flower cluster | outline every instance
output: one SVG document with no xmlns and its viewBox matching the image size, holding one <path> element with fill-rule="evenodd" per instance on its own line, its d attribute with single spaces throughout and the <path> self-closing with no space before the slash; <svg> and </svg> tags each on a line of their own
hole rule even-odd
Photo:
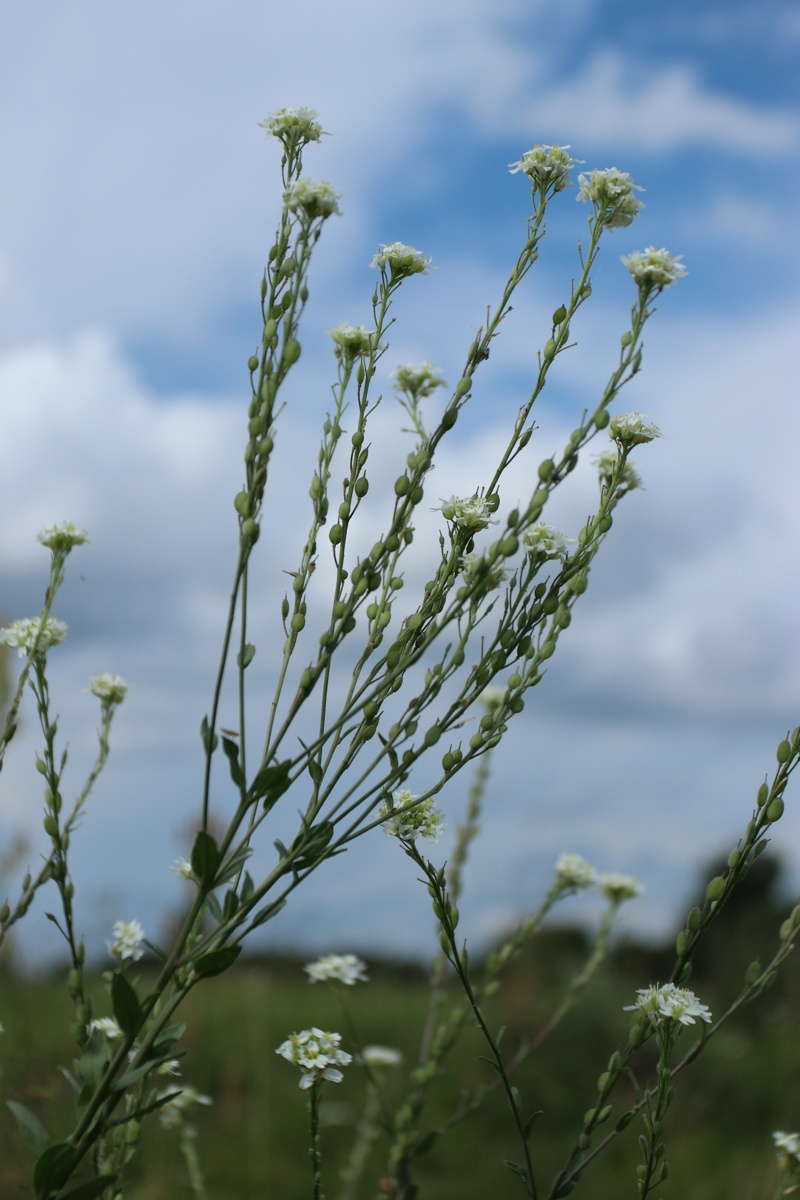
<svg viewBox="0 0 800 1200">
<path fill-rule="evenodd" d="M 455 528 L 473 533 L 478 532 L 497 522 L 490 519 L 490 514 L 494 511 L 485 497 L 478 494 L 465 498 L 459 498 L 452 495 L 448 501 L 442 500 L 441 510 L 446 520 L 450 522 Z"/>
<path fill-rule="evenodd" d="M 484 555 L 476 551 L 464 556 L 461 562 L 461 571 L 467 584 L 480 581 L 482 586 L 481 594 L 485 595 L 488 591 L 493 590 L 501 585 L 506 576 L 506 569 L 501 560 L 492 562 Z"/>
<path fill-rule="evenodd" d="M 375 1069 L 399 1066 L 403 1061 L 403 1056 L 398 1050 L 380 1045 L 368 1045 L 363 1047 L 358 1060 L 371 1069 Z"/>
<path fill-rule="evenodd" d="M 522 534 L 522 543 L 532 558 L 540 557 L 546 560 L 555 559 L 565 563 L 569 553 L 568 548 L 571 541 L 562 534 L 541 520 Z"/>
<path fill-rule="evenodd" d="M 354 954 L 330 954 L 320 958 L 304 967 L 311 983 L 322 981 L 335 981 L 351 987 L 357 982 L 366 982 L 368 978 L 366 971 L 366 964 Z"/>
<path fill-rule="evenodd" d="M 113 941 L 107 942 L 109 953 L 122 962 L 129 960 L 137 961 L 144 956 L 144 931 L 140 923 L 136 919 L 129 922 L 117 921 L 112 929 Z"/>
<path fill-rule="evenodd" d="M 633 190 L 644 190 L 634 184 L 629 174 L 613 167 L 603 170 L 593 170 L 588 175 L 580 174 L 578 200 L 592 203 L 603 226 L 608 228 L 623 227 L 630 225 L 637 214 L 645 205 L 633 196 Z"/>
<path fill-rule="evenodd" d="M 612 417 L 609 426 L 609 436 L 614 440 L 626 446 L 646 443 L 661 436 L 659 428 L 646 417 L 636 411 Z"/>
<path fill-rule="evenodd" d="M 185 1110 L 196 1104 L 205 1105 L 212 1105 L 212 1098 L 200 1093 L 190 1086 L 184 1086 L 181 1091 L 175 1093 L 173 1089 L 168 1089 L 158 1094 L 157 1099 L 162 1100 L 169 1097 L 159 1110 L 160 1121 L 163 1127 L 168 1128 L 183 1125 Z"/>
<path fill-rule="evenodd" d="M 569 174 L 571 167 L 581 160 L 575 160 L 567 153 L 569 146 L 539 144 L 523 154 L 520 160 L 508 165 L 511 173 L 522 172 L 530 178 L 534 186 L 542 191 L 552 188 L 553 192 L 559 192 L 572 185 Z"/>
<path fill-rule="evenodd" d="M 293 1033 L 275 1051 L 291 1063 L 304 1069 L 299 1086 L 306 1090 L 323 1079 L 339 1083 L 344 1077 L 338 1067 L 349 1064 L 352 1060 L 351 1055 L 339 1049 L 341 1034 L 327 1032 L 313 1027 L 298 1033 Z"/>
<path fill-rule="evenodd" d="M 334 352 L 337 359 L 352 363 L 357 358 L 370 352 L 374 335 L 363 326 L 344 323 L 338 323 L 330 332 L 334 345 Z"/>
<path fill-rule="evenodd" d="M 383 270 L 388 267 L 389 271 L 390 282 L 393 283 L 413 274 L 426 274 L 431 261 L 412 246 L 399 242 L 394 242 L 386 245 L 382 245 L 371 261 L 370 267 L 377 267 Z"/>
<path fill-rule="evenodd" d="M 46 528 L 37 534 L 37 540 L 43 545 L 58 553 L 66 554 L 75 546 L 84 544 L 88 539 L 88 531 L 77 529 L 73 522 L 58 522 Z"/>
<path fill-rule="evenodd" d="M 638 989 L 636 1004 L 625 1006 L 624 1011 L 642 1011 L 654 1026 L 660 1026 L 666 1021 L 677 1022 L 682 1025 L 694 1024 L 697 1018 L 710 1024 L 711 1018 L 710 1010 L 700 1002 L 694 993 L 687 989 L 679 987 L 672 983 L 661 985 L 652 985 L 643 989 Z"/>
<path fill-rule="evenodd" d="M 332 185 L 325 181 L 317 181 L 307 178 L 301 178 L 292 184 L 284 194 L 284 202 L 289 211 L 297 213 L 302 212 L 310 219 L 320 218 L 324 219 L 334 214 L 340 215 L 338 203 L 342 196 L 333 189 Z"/>
<path fill-rule="evenodd" d="M 30 654 L 38 638 L 37 654 L 42 655 L 49 648 L 62 642 L 67 632 L 66 624 L 51 617 L 47 618 L 43 627 L 40 617 L 18 619 L 9 626 L 0 630 L 0 643 L 17 649 L 20 658 Z"/>
<path fill-rule="evenodd" d="M 619 904 L 625 900 L 634 898 L 644 891 L 643 886 L 632 876 L 614 872 L 600 874 L 596 880 L 601 893 L 614 903 Z"/>
<path fill-rule="evenodd" d="M 399 365 L 392 374 L 395 390 L 399 393 L 405 393 L 413 401 L 424 398 L 432 394 L 437 387 L 446 386 L 440 369 L 428 361 L 420 363 Z"/>
<path fill-rule="evenodd" d="M 324 132 L 317 119 L 318 113 L 316 109 L 304 107 L 293 108 L 281 107 L 265 118 L 259 125 L 266 130 L 267 134 L 275 137 L 294 148 L 313 141 L 318 142 Z"/>
<path fill-rule="evenodd" d="M 102 702 L 111 706 L 119 704 L 123 701 L 129 689 L 127 682 L 118 675 L 103 673 L 89 679 L 89 691 Z"/>
<path fill-rule="evenodd" d="M 622 263 L 627 267 L 632 277 L 642 291 L 649 292 L 654 288 L 661 288 L 671 286 L 680 278 L 686 275 L 687 271 L 681 262 L 682 255 L 673 256 L 664 248 L 659 250 L 652 246 L 643 251 L 637 251 L 621 258 Z"/>
<path fill-rule="evenodd" d="M 610 487 L 619 465 L 619 456 L 616 450 L 608 449 L 595 456 L 594 461 L 597 467 L 600 484 L 606 488 Z M 641 477 L 635 467 L 630 461 L 625 461 L 618 483 L 619 487 L 629 491 L 641 486 Z"/>
<path fill-rule="evenodd" d="M 414 841 L 418 835 L 434 844 L 438 842 L 445 828 L 443 813 L 436 807 L 432 797 L 421 800 L 407 789 L 393 792 L 391 800 L 383 800 L 378 814 L 384 819 L 383 828 L 386 834 L 407 841 Z"/>
<path fill-rule="evenodd" d="M 117 1021 L 113 1018 L 99 1018 L 91 1020 L 87 1027 L 87 1031 L 90 1035 L 94 1030 L 98 1030 L 107 1040 L 111 1041 L 119 1039 L 123 1036 L 123 1032 Z"/>
<path fill-rule="evenodd" d="M 556 863 L 556 882 L 559 888 L 564 891 L 577 892 L 588 890 L 594 886 L 597 880 L 597 873 L 591 865 L 579 855 L 574 853 L 562 853 Z"/>
<path fill-rule="evenodd" d="M 787 1133 L 782 1131 L 775 1131 L 772 1135 L 778 1159 L 779 1166 L 783 1169 L 789 1167 L 795 1170 L 800 1168 L 800 1132 Z"/>
<path fill-rule="evenodd" d="M 170 872 L 188 881 L 194 881 L 194 874 L 190 861 L 184 858 L 178 858 L 169 869 Z"/>
</svg>

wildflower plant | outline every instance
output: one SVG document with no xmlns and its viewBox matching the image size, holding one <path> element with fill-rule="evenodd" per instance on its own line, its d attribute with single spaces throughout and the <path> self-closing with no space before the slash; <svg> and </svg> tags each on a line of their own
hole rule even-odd
<svg viewBox="0 0 800 1200">
<path fill-rule="evenodd" d="M 400 288 L 422 288 L 432 257 L 397 240 L 375 252 L 368 322 L 332 328 L 332 398 L 310 473 L 308 527 L 275 620 L 280 652 L 268 709 L 253 714 L 249 670 L 258 652 L 251 630 L 250 565 L 270 536 L 268 501 L 285 382 L 301 360 L 300 324 L 309 295 L 313 253 L 328 221 L 341 213 L 338 191 L 303 174 L 303 153 L 324 135 L 315 109 L 283 107 L 262 123 L 281 148 L 282 205 L 260 286 L 261 331 L 247 364 L 249 384 L 239 491 L 233 497 L 235 563 L 217 670 L 200 730 L 203 769 L 192 853 L 170 867 L 187 885 L 183 923 L 168 946 L 151 943 L 136 918 L 116 922 L 109 938 L 108 1012 L 99 1014 L 86 978 L 86 948 L 75 920 L 70 850 L 87 799 L 108 758 L 110 728 L 130 685 L 110 672 L 94 676 L 88 687 L 101 706 L 97 758 L 71 805 L 65 801 L 67 759 L 48 685 L 47 663 L 68 632 L 53 612 L 68 558 L 89 536 L 67 521 L 44 530 L 38 539 L 51 556 L 42 612 L 0 630 L 0 639 L 24 660 L 0 729 L 0 762 L 15 733 L 22 694 L 32 691 L 43 743 L 35 765 L 44 782 L 43 864 L 0 909 L 0 938 L 25 916 L 38 890 L 51 884 L 60 899 L 57 923 L 68 950 L 66 988 L 73 1010 L 75 1123 L 56 1137 L 16 1101 L 12 1109 L 37 1156 L 33 1184 L 37 1200 L 116 1200 L 148 1117 L 179 1129 L 191 1187 L 202 1196 L 202 1174 L 184 1111 L 208 1100 L 174 1077 L 183 1054 L 180 1007 L 191 990 L 232 967 L 251 933 L 276 918 L 300 885 L 358 838 L 382 831 L 396 840 L 431 899 L 439 947 L 432 972 L 430 1006 L 417 1062 L 405 1074 L 399 1104 L 390 1104 L 383 1080 L 389 1066 L 402 1070 L 392 1051 L 364 1045 L 345 1010 L 345 1035 L 313 1027 L 288 1035 L 275 1052 L 300 1070 L 300 1086 L 309 1096 L 313 1196 L 322 1195 L 319 1094 L 350 1071 L 366 1079 L 367 1101 L 342 1186 L 353 1196 L 375 1137 L 388 1136 L 381 1193 L 402 1200 L 416 1195 L 415 1164 L 425 1147 L 424 1121 L 428 1092 L 466 1029 L 477 1027 L 485 1041 L 493 1078 L 465 1095 L 451 1125 L 475 1111 L 493 1090 L 502 1090 L 519 1147 L 518 1161 L 507 1163 L 526 1196 L 553 1200 L 571 1193 L 595 1157 L 639 1115 L 646 1121 L 638 1192 L 645 1197 L 664 1177 L 663 1123 L 677 1077 L 741 1005 L 764 990 L 792 949 L 800 924 L 800 909 L 785 923 L 770 962 L 750 965 L 741 993 L 717 1021 L 685 986 L 697 946 L 783 814 L 783 793 L 800 757 L 800 728 L 779 742 L 774 778 L 762 784 L 746 831 L 678 934 L 672 978 L 639 991 L 626 1043 L 613 1051 L 563 1167 L 545 1185 L 532 1138 L 534 1116 L 512 1080 L 516 1068 L 552 1035 L 591 982 L 605 955 L 618 910 L 642 889 L 629 875 L 599 872 L 576 854 L 563 853 L 538 907 L 481 962 L 472 963 L 458 927 L 465 866 L 480 825 L 491 757 L 544 678 L 624 496 L 642 485 L 630 455 L 659 436 L 659 428 L 638 412 L 613 412 L 621 390 L 641 371 L 643 330 L 654 313 L 653 300 L 685 274 L 679 258 L 652 247 L 622 257 L 635 285 L 630 318 L 595 401 L 583 410 L 561 450 L 532 461 L 533 410 L 560 358 L 573 344 L 602 242 L 633 223 L 642 207 L 631 176 L 612 167 L 578 176 L 577 199 L 588 206 L 588 239 L 579 247 L 575 275 L 544 332 L 530 383 L 496 462 L 440 504 L 439 546 L 424 586 L 414 595 L 407 567 L 421 512 L 432 508 L 429 482 L 437 455 L 482 381 L 491 346 L 540 252 L 548 209 L 573 183 L 569 146 L 536 145 L 509 168 L 531 184 L 522 245 L 501 294 L 472 339 L 451 388 L 431 360 L 393 368 L 394 392 L 411 423 L 412 447 L 394 483 L 379 535 L 368 550 L 362 543 L 362 506 L 370 505 L 371 418 L 380 402 L 377 367 L 389 348 L 393 304 Z M 593 946 L 543 1027 L 508 1054 L 486 1018 L 485 1004 L 551 911 L 574 894 L 594 890 L 605 904 Z M 594 509 L 570 537 L 546 523 L 547 504 L 597 437 L 610 440 L 597 458 L 598 492 Z M 445 828 L 448 785 L 465 769 L 473 773 L 466 815 L 447 863 L 428 858 Z M 368 974 L 353 954 L 329 954 L 306 966 L 310 981 L 330 983 L 339 997 Z M 659 1056 L 655 1079 L 624 1112 L 614 1092 L 639 1067 L 640 1050 L 655 1045 Z M 506 471 L 527 455 L 528 493 L 508 501 Z M 272 837 L 272 813 L 287 806 L 300 813 L 287 842 Z M 270 867 L 249 873 L 251 855 L 266 839 L 278 852 Z M 135 972 L 146 952 L 158 963 L 155 978 L 144 984 Z M 779 1135 L 784 1174 L 794 1166 L 792 1135 Z M 700 1033 L 678 1062 L 676 1046 Z M 461 988 L 455 1004 L 445 984 L 451 979 Z M 613 1129 L 601 1133 L 617 1103 Z"/>
</svg>

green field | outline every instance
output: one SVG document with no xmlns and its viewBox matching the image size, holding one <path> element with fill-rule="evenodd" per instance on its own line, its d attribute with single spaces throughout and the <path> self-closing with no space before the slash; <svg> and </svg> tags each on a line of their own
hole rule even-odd
<svg viewBox="0 0 800 1200">
<path fill-rule="evenodd" d="M 249 961 L 196 989 L 187 1000 L 184 1078 L 215 1101 L 193 1117 L 209 1200 L 310 1196 L 306 1133 L 306 1096 L 298 1088 L 298 1071 L 274 1053 L 287 1033 L 312 1025 L 344 1031 L 336 999 L 323 985 L 309 986 L 302 972 L 302 960 Z M 692 1200 L 767 1200 L 774 1192 L 776 1176 L 771 1130 L 800 1128 L 800 970 L 792 959 L 770 992 L 739 1013 L 680 1078 L 665 1132 L 671 1178 L 654 1194 Z M 527 1109 L 542 1109 L 533 1142 L 541 1192 L 565 1157 L 611 1052 L 625 1039 L 629 1019 L 621 1008 L 632 1001 L 637 986 L 669 976 L 670 952 L 623 946 L 600 973 L 589 993 L 515 1076 Z M 57 1065 L 69 1065 L 73 1052 L 66 1036 L 70 1010 L 62 978 L 23 982 L 7 970 L 0 978 L 4 1034 L 0 1042 L 0 1095 L 28 1104 L 58 1138 L 69 1131 L 70 1090 Z M 523 1196 L 523 1189 L 501 1162 L 519 1155 L 499 1091 L 478 1111 L 454 1126 L 418 1164 L 419 1195 L 437 1200 Z M 508 972 L 501 994 L 492 1001 L 492 1024 L 508 1026 L 502 1043 L 506 1056 L 544 1026 L 572 971 L 586 956 L 583 934 L 563 931 L 544 934 Z M 417 968 L 369 962 L 371 980 L 347 991 L 362 1042 L 399 1047 L 408 1063 L 415 1062 L 427 1004 L 426 974 Z M 689 984 L 717 1016 L 735 996 L 749 960 L 773 946 L 779 916 L 763 889 L 724 915 Z M 176 1135 L 151 1118 L 132 1168 L 124 1200 L 162 1200 L 191 1195 Z M 325 1194 L 334 1199 L 364 1094 L 358 1068 L 350 1067 L 342 1085 L 326 1085 Z M 433 1090 L 420 1128 L 435 1129 L 460 1107 L 460 1088 L 472 1088 L 491 1078 L 477 1033 L 471 1029 Z M 638 1117 L 586 1174 L 574 1195 L 600 1198 L 636 1195 L 637 1138 L 642 1129 Z M 29 1196 L 30 1161 L 6 1106 L 0 1112 L 0 1197 Z M 359 1196 L 378 1196 L 386 1141 L 378 1142 Z M 634 1067 L 640 1084 L 651 1078 L 653 1054 L 645 1051 Z M 403 1070 L 390 1074 L 389 1098 L 401 1100 Z M 111 1012 L 97 980 L 98 1012 Z"/>
</svg>

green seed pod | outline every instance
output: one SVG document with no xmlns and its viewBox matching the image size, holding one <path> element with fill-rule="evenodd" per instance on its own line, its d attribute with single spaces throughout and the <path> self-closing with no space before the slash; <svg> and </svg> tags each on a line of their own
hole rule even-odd
<svg viewBox="0 0 800 1200">
<path fill-rule="evenodd" d="M 245 517 L 250 515 L 252 507 L 251 498 L 248 492 L 244 491 L 240 491 L 234 498 L 234 505 L 235 509 L 240 516 Z"/>
<path fill-rule="evenodd" d="M 597 1115 L 597 1108 L 590 1108 L 584 1113 L 583 1120 L 583 1124 L 585 1128 L 590 1127 L 594 1122 Z"/>
<path fill-rule="evenodd" d="M 301 355 L 301 346 L 294 338 L 290 338 L 285 345 L 283 353 L 283 359 L 288 365 L 292 365 L 298 361 Z"/>
<path fill-rule="evenodd" d="M 783 740 L 778 745 L 776 753 L 777 760 L 779 764 L 784 764 L 789 761 L 791 754 L 791 746 L 788 740 Z"/>
<path fill-rule="evenodd" d="M 401 497 L 405 496 L 410 491 L 411 485 L 410 479 L 406 476 L 402 475 L 395 480 L 394 489 L 396 496 Z"/>
<path fill-rule="evenodd" d="M 4 902 L 0 908 L 0 924 L 4 924 L 8 919 L 10 915 L 10 908 L 8 903 Z"/>
<path fill-rule="evenodd" d="M 296 260 L 290 256 L 285 259 L 280 269 L 280 276 L 287 278 L 294 274 L 297 268 Z"/>
<path fill-rule="evenodd" d="M 556 345 L 555 341 L 552 337 L 547 340 L 543 349 L 543 355 L 545 362 L 550 362 L 555 357 L 556 351 Z"/>
<path fill-rule="evenodd" d="M 44 829 L 50 838 L 58 836 L 58 823 L 55 817 L 51 814 L 47 814 L 44 819 L 43 824 Z"/>
<path fill-rule="evenodd" d="M 553 477 L 555 470 L 555 465 L 553 459 L 547 459 L 540 464 L 538 470 L 538 476 L 541 482 L 546 482 Z M 534 502 L 536 498 L 534 497 Z"/>
<path fill-rule="evenodd" d="M 608 1067 L 608 1071 L 611 1073 L 615 1073 L 619 1071 L 622 1064 L 621 1056 L 618 1051 L 615 1051 L 609 1060 Z"/>
<path fill-rule="evenodd" d="M 539 660 L 546 660 L 554 654 L 556 647 L 556 643 L 548 638 L 539 649 L 537 655 Z"/>
<path fill-rule="evenodd" d="M 452 752 L 448 751 L 443 756 L 441 762 L 442 768 L 445 773 L 452 771 L 455 765 L 455 761 Z"/>
<path fill-rule="evenodd" d="M 761 974 L 761 965 L 758 960 L 754 960 L 749 966 L 746 972 L 745 979 L 747 984 L 751 986 L 755 984 Z"/>
<path fill-rule="evenodd" d="M 458 416 L 458 409 L 454 407 L 445 410 L 441 419 L 441 427 L 446 431 L 451 429 L 456 423 Z"/>
<path fill-rule="evenodd" d="M 554 326 L 560 325 L 565 320 L 567 313 L 566 307 L 562 304 L 552 313 L 552 322 Z"/>
<path fill-rule="evenodd" d="M 355 495 L 360 499 L 366 496 L 370 486 L 368 479 L 364 476 L 363 476 L 356 480 L 354 487 Z"/>
<path fill-rule="evenodd" d="M 308 287 L 304 285 L 300 287 L 299 295 L 300 299 L 303 304 L 307 302 L 309 294 Z"/>
<path fill-rule="evenodd" d="M 469 741 L 469 746 L 473 751 L 479 749 L 483 743 L 483 739 L 481 733 L 477 732 L 472 735 Z"/>
<path fill-rule="evenodd" d="M 511 557 L 517 552 L 519 545 L 519 539 L 513 534 L 505 538 L 500 545 L 500 553 L 505 557 Z"/>
<path fill-rule="evenodd" d="M 293 632 L 298 633 L 302 631 L 305 626 L 306 621 L 305 616 L 301 613 L 297 612 L 292 617 L 290 624 L 290 628 Z"/>
<path fill-rule="evenodd" d="M 517 714 L 521 713 L 524 709 L 525 703 L 521 696 L 518 695 L 511 698 L 509 706 L 511 712 Z"/>
<path fill-rule="evenodd" d="M 676 953 L 682 958 L 689 948 L 692 940 L 686 930 L 682 930 L 678 935 L 676 939 Z"/>
<path fill-rule="evenodd" d="M 598 408 L 591 419 L 597 429 L 601 430 L 606 428 L 608 426 L 610 419 L 610 415 L 604 408 Z"/>
<path fill-rule="evenodd" d="M 350 515 L 350 505 L 345 501 L 338 506 L 338 515 L 341 521 L 347 521 Z"/>
<path fill-rule="evenodd" d="M 344 622 L 342 628 L 344 633 L 347 634 L 353 631 L 356 626 L 356 618 L 351 615 Z"/>
<path fill-rule="evenodd" d="M 417 505 L 422 501 L 424 494 L 423 486 L 417 485 L 411 489 L 410 496 L 412 504 Z"/>
<path fill-rule="evenodd" d="M 631 1025 L 629 1033 L 629 1042 L 632 1048 L 636 1048 L 644 1041 L 645 1033 L 645 1027 L 641 1022 L 634 1020 Z"/>
<path fill-rule="evenodd" d="M 252 355 L 248 360 L 248 368 L 251 373 L 255 372 L 258 368 L 259 364 L 259 359 L 257 355 Z"/>
<path fill-rule="evenodd" d="M 769 788 L 765 781 L 759 788 L 757 796 L 757 805 L 760 809 L 766 804 L 769 797 Z"/>
<path fill-rule="evenodd" d="M 629 331 L 628 331 L 622 335 L 620 339 L 620 343 L 622 347 L 626 347 L 630 345 L 633 339 L 633 334 Z"/>
<path fill-rule="evenodd" d="M 778 797 L 771 802 L 767 808 L 766 813 L 766 819 L 769 823 L 773 823 L 779 820 L 782 816 L 784 812 L 784 802 L 782 798 Z"/>
<path fill-rule="evenodd" d="M 259 526 L 254 519 L 249 518 L 242 524 L 242 538 L 252 545 L 257 542 L 260 532 Z"/>
<path fill-rule="evenodd" d="M 701 919 L 701 911 L 699 907 L 695 906 L 690 911 L 687 917 L 687 926 L 692 932 L 696 929 L 700 923 Z"/>
<path fill-rule="evenodd" d="M 560 601 L 558 595 L 552 592 L 544 601 L 542 607 L 544 613 L 550 616 L 554 615 L 558 609 Z"/>
<path fill-rule="evenodd" d="M 464 375 L 456 386 L 455 391 L 455 395 L 458 397 L 462 397 L 466 395 L 470 392 L 472 385 L 472 377 L 468 375 Z"/>
<path fill-rule="evenodd" d="M 706 888 L 705 897 L 707 901 L 712 902 L 719 900 L 725 891 L 725 886 L 726 882 L 724 876 L 717 876 L 710 881 Z"/>
<path fill-rule="evenodd" d="M 330 528 L 328 535 L 330 541 L 332 545 L 336 545 L 340 544 L 344 536 L 342 526 L 337 523 Z"/>
</svg>

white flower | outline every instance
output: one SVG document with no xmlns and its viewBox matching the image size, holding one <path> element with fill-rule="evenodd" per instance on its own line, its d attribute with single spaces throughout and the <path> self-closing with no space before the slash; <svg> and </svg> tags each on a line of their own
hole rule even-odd
<svg viewBox="0 0 800 1200">
<path fill-rule="evenodd" d="M 643 893 L 644 888 L 634 877 L 619 873 L 609 872 L 611 873 L 601 873 L 598 877 L 597 882 L 601 892 L 609 899 L 617 903 L 633 898 Z"/>
<path fill-rule="evenodd" d="M 612 417 L 609 426 L 609 436 L 614 440 L 627 445 L 643 444 L 661 436 L 660 429 L 645 416 L 637 412 L 632 412 Z"/>
<path fill-rule="evenodd" d="M 137 961 L 144 956 L 144 931 L 140 923 L 136 919 L 129 922 L 119 921 L 115 923 L 112 932 L 114 940 L 107 943 L 110 954 L 123 962 L 127 960 Z"/>
<path fill-rule="evenodd" d="M 185 1110 L 195 1104 L 206 1105 L 212 1105 L 211 1097 L 198 1093 L 192 1086 L 186 1086 L 179 1092 L 173 1094 L 174 1089 L 167 1089 L 159 1093 L 156 1099 L 162 1099 L 167 1096 L 171 1098 L 159 1109 L 159 1116 L 162 1126 L 166 1128 L 180 1126 L 183 1122 Z"/>
<path fill-rule="evenodd" d="M 469 531 L 473 533 L 487 528 L 489 524 L 497 524 L 497 521 L 492 521 L 490 515 L 492 510 L 486 498 L 477 494 L 464 498 L 451 496 L 449 500 L 442 500 L 441 510 L 446 519 L 456 528 Z"/>
<path fill-rule="evenodd" d="M 507 689 L 499 685 L 488 685 L 483 690 L 478 697 L 478 702 L 484 706 L 488 712 L 493 711 L 501 706 L 505 702 L 507 695 Z"/>
<path fill-rule="evenodd" d="M 522 533 L 522 541 L 529 554 L 533 557 L 542 556 L 545 560 L 556 559 L 565 563 L 569 553 L 568 548 L 571 541 L 558 531 L 544 522 L 540 521 Z"/>
<path fill-rule="evenodd" d="M 100 1018 L 91 1020 L 87 1028 L 89 1034 L 96 1029 L 102 1033 L 104 1037 L 111 1041 L 115 1040 L 123 1036 L 123 1032 L 117 1021 L 113 1018 Z"/>
<path fill-rule="evenodd" d="M 349 986 L 361 981 L 367 982 L 366 964 L 354 954 L 335 955 L 331 954 L 322 957 L 304 967 L 312 984 L 321 981 L 336 981 Z"/>
<path fill-rule="evenodd" d="M 274 136 L 285 142 L 304 144 L 311 141 L 319 141 L 324 131 L 317 120 L 318 113 L 316 109 L 304 107 L 294 108 L 281 107 L 258 124 L 265 129 L 268 135 Z"/>
<path fill-rule="evenodd" d="M 426 361 L 421 363 L 411 363 L 398 366 L 392 374 L 395 390 L 401 393 L 407 393 L 412 399 L 417 400 L 431 395 L 437 388 L 445 385 L 441 370 L 432 363 Z"/>
<path fill-rule="evenodd" d="M 188 881 L 194 881 L 194 876 L 191 864 L 186 858 L 178 858 L 170 868 L 170 872 Z"/>
<path fill-rule="evenodd" d="M 633 190 L 644 190 L 634 184 L 629 174 L 613 167 L 603 170 L 593 170 L 588 175 L 580 174 L 578 200 L 592 202 L 603 225 L 609 228 L 629 226 L 644 204 L 633 196 Z"/>
<path fill-rule="evenodd" d="M 180 1063 L 178 1059 L 168 1059 L 161 1063 L 156 1070 L 158 1075 L 180 1076 Z"/>
<path fill-rule="evenodd" d="M 349 1064 L 352 1060 L 351 1055 L 339 1049 L 341 1034 L 327 1032 L 313 1027 L 291 1035 L 277 1048 L 276 1053 L 282 1056 L 290 1062 L 304 1069 L 299 1085 L 302 1089 L 306 1089 L 323 1079 L 338 1083 L 344 1078 L 338 1067 Z"/>
<path fill-rule="evenodd" d="M 687 271 L 680 261 L 683 255 L 673 256 L 664 248 L 659 250 L 651 246 L 643 252 L 637 251 L 621 258 L 622 263 L 627 267 L 631 275 L 642 290 L 648 291 L 655 287 L 661 288 L 671 286 L 680 278 L 686 275 Z"/>
<path fill-rule="evenodd" d="M 301 178 L 292 184 L 284 194 L 284 201 L 288 209 L 293 212 L 303 211 L 309 218 L 326 218 L 334 214 L 341 214 L 337 203 L 342 196 L 334 190 L 331 184 L 325 181 L 317 181 L 307 178 Z"/>
<path fill-rule="evenodd" d="M 352 360 L 359 356 L 368 354 L 372 345 L 374 335 L 364 327 L 340 322 L 329 331 L 334 343 L 334 353 L 338 359 Z"/>
<path fill-rule="evenodd" d="M 634 1011 L 638 1009 L 646 1015 L 654 1026 L 662 1025 L 664 1021 L 676 1021 L 682 1025 L 694 1024 L 696 1018 L 708 1023 L 712 1020 L 708 1007 L 701 1004 L 695 994 L 687 989 L 681 988 L 672 983 L 661 985 L 653 985 L 637 991 L 637 999 L 634 1005 L 624 1006 L 624 1011 Z"/>
<path fill-rule="evenodd" d="M 398 1066 L 403 1063 L 403 1055 L 396 1049 L 379 1045 L 368 1045 L 363 1047 L 359 1059 L 366 1066 L 373 1069 Z"/>
<path fill-rule="evenodd" d="M 445 829 L 444 815 L 436 808 L 432 796 L 421 801 L 407 789 L 393 792 L 391 803 L 386 799 L 382 803 L 379 812 L 385 819 L 383 825 L 384 833 L 408 841 L 414 841 L 417 836 L 421 836 L 433 844 L 437 843 Z"/>
<path fill-rule="evenodd" d="M 619 464 L 619 456 L 616 450 L 610 448 L 595 456 L 593 460 L 597 466 L 599 479 L 602 486 L 609 488 Z M 624 465 L 618 483 L 622 487 L 629 491 L 641 486 L 641 476 L 631 461 L 627 460 Z"/>
<path fill-rule="evenodd" d="M 575 160 L 567 153 L 569 146 L 551 145 L 541 144 L 524 153 L 519 161 L 508 165 L 511 173 L 523 172 L 530 178 L 535 186 L 543 190 L 552 187 L 554 192 L 559 192 L 572 185 L 569 174 L 571 167 L 581 160 Z"/>
<path fill-rule="evenodd" d="M 584 859 L 580 855 L 573 853 L 562 853 L 557 861 L 555 868 L 557 885 L 563 890 L 568 890 L 577 892 L 587 890 L 595 885 L 597 874 L 595 869 Z"/>
<path fill-rule="evenodd" d="M 484 554 L 474 551 L 464 557 L 461 561 L 461 571 L 467 583 L 480 581 L 482 585 L 482 594 L 499 587 L 506 577 L 507 571 L 502 560 L 490 562 Z"/>
<path fill-rule="evenodd" d="M 130 686 L 121 676 L 107 673 L 101 673 L 89 679 L 89 691 L 100 700 L 111 705 L 116 705 L 122 702 L 126 695 Z"/>
<path fill-rule="evenodd" d="M 789 1166 L 800 1167 L 800 1132 L 788 1133 L 781 1131 L 775 1131 L 772 1135 L 778 1158 L 779 1166 L 784 1167 Z"/>
<path fill-rule="evenodd" d="M 83 544 L 88 540 L 88 531 L 77 529 L 73 522 L 57 522 L 37 534 L 37 540 L 43 545 L 55 551 L 66 553 L 75 546 Z"/>
<path fill-rule="evenodd" d="M 0 644 L 5 644 L 18 649 L 19 658 L 30 654 L 42 625 L 40 617 L 17 619 L 9 626 L 0 630 Z M 37 654 L 42 655 L 49 648 L 63 641 L 67 631 L 66 624 L 49 616 L 45 623 L 38 646 Z"/>
<path fill-rule="evenodd" d="M 431 261 L 412 246 L 399 242 L 394 242 L 386 245 L 382 244 L 370 263 L 370 267 L 389 267 L 391 281 L 415 274 L 426 274 Z"/>
</svg>

